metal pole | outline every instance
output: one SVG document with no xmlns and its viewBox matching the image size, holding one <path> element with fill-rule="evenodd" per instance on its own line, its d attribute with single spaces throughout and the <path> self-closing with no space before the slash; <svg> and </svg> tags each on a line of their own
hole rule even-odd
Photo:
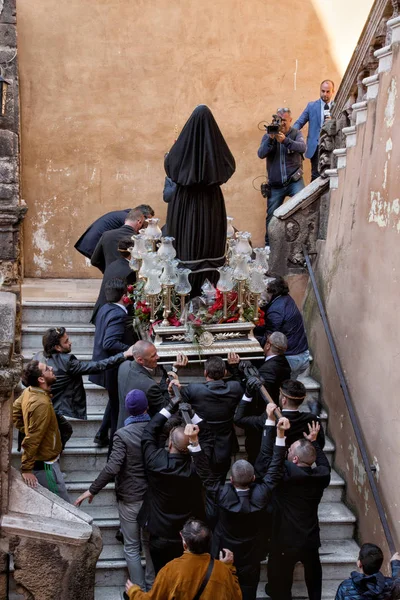
<svg viewBox="0 0 400 600">
<path fill-rule="evenodd" d="M 303 251 L 313 289 L 332 355 L 344 397 L 360 451 L 369 482 L 389 548 L 392 555 L 397 551 L 394 542 L 385 513 L 378 489 L 377 484 L 372 472 L 367 452 L 363 434 L 357 417 L 340 361 L 322 300 L 320 296 L 311 262 L 305 245 L 303 245 Z"/>
</svg>

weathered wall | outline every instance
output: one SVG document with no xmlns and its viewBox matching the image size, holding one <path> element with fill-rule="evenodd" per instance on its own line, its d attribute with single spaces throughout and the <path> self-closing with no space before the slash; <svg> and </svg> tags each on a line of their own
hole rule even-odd
<svg viewBox="0 0 400 600">
<path fill-rule="evenodd" d="M 237 161 L 237 172 L 223 189 L 229 214 L 235 217 L 235 226 L 252 231 L 255 245 L 263 244 L 265 202 L 252 185 L 253 179 L 266 171 L 256 153 L 262 133 L 256 126 L 280 105 L 291 105 L 295 118 L 309 101 L 317 97 L 319 82 L 326 76 L 339 82 L 340 72 L 334 60 L 335 47 L 341 47 L 342 36 L 338 28 L 332 26 L 327 6 L 334 10 L 335 0 L 301 0 L 294 5 L 290 0 L 252 1 L 227 0 L 135 2 L 128 0 L 71 1 L 36 0 L 18 3 L 18 20 L 21 85 L 23 196 L 31 209 L 25 228 L 25 275 L 46 277 L 98 277 L 98 271 L 85 265 L 85 261 L 73 248 L 74 242 L 93 220 L 110 209 L 130 207 L 142 202 L 151 203 L 163 221 L 167 212 L 161 196 L 164 176 L 163 157 L 193 109 L 200 102 L 211 107 Z M 354 0 L 346 9 L 346 19 L 351 25 L 354 46 L 372 0 Z"/>
<path fill-rule="evenodd" d="M 331 192 L 329 222 L 326 242 L 320 242 L 320 252 L 316 270 L 325 305 L 350 390 L 365 437 L 371 461 L 377 465 L 377 477 L 391 527 L 398 543 L 400 539 L 399 503 L 400 481 L 400 413 L 398 397 L 400 386 L 399 307 L 400 285 L 400 203 L 399 196 L 400 132 L 397 126 L 400 110 L 398 91 L 400 71 L 399 46 L 394 53 L 392 72 L 381 74 L 380 89 L 377 102 L 369 102 L 367 123 L 357 127 L 357 145 L 347 150 L 347 167 L 339 174 L 339 190 Z M 305 317 L 309 328 L 311 345 L 315 359 L 314 374 L 322 381 L 324 400 L 330 412 L 329 427 L 337 445 L 336 463 L 349 484 L 347 498 L 357 513 L 362 541 L 374 541 L 385 545 L 376 511 L 342 395 L 311 291 L 305 305 Z"/>
</svg>

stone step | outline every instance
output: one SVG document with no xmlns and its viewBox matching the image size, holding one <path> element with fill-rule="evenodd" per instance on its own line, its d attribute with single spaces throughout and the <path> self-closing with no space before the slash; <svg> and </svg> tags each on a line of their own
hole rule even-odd
<svg viewBox="0 0 400 600">
<path fill-rule="evenodd" d="M 89 324 L 94 306 L 94 302 L 69 302 L 30 301 L 22 300 L 22 321 L 23 325 L 30 324 L 41 324 L 44 330 L 51 326 L 54 327 L 63 326 L 69 329 L 69 325 L 76 325 L 80 324 L 85 325 Z"/>
<path fill-rule="evenodd" d="M 67 331 L 72 343 L 72 352 L 75 354 L 92 354 L 95 327 L 89 324 L 85 325 L 73 324 L 74 325 L 69 325 Z M 47 327 L 39 324 L 22 324 L 22 355 L 27 356 L 31 353 L 42 349 L 42 338 Z"/>
<path fill-rule="evenodd" d="M 339 582 L 348 577 L 351 570 L 354 570 L 355 564 L 358 554 L 359 548 L 353 540 L 336 540 L 323 543 L 320 552 L 320 556 L 323 573 L 323 581 L 332 581 Z M 106 587 L 111 585 L 116 587 L 121 586 L 125 583 L 127 575 L 126 564 L 123 555 L 123 545 L 110 544 L 105 546 L 97 564 L 96 575 L 96 587 Z M 261 563 L 260 583 L 261 591 L 265 593 L 264 590 L 267 579 L 267 559 Z M 303 583 L 304 577 L 304 571 L 302 565 L 297 564 L 294 573 L 294 581 L 299 584 Z"/>
<path fill-rule="evenodd" d="M 100 472 L 83 470 L 84 471 L 73 471 L 66 473 L 66 486 L 72 502 L 74 502 L 81 494 L 87 490 L 97 477 Z M 335 470 L 332 470 L 331 477 L 331 481 L 329 487 L 325 490 L 322 501 L 331 503 L 341 501 L 345 484 L 344 481 Z M 97 495 L 93 501 L 93 506 L 105 506 L 109 507 L 113 505 L 116 500 L 115 493 L 115 487 L 114 483 L 110 483 Z M 85 510 L 86 502 L 82 505 L 82 509 Z"/>
<path fill-rule="evenodd" d="M 60 461 L 62 471 L 68 473 L 74 471 L 81 471 L 86 470 L 99 472 L 105 466 L 108 448 L 99 448 L 93 441 L 93 437 L 78 437 L 73 435 L 68 442 L 62 454 Z M 324 451 L 331 465 L 333 463 L 334 444 L 327 437 Z M 20 454 L 17 450 L 16 442 L 14 441 L 12 452 L 12 463 L 14 467 L 18 469 L 20 465 Z M 242 450 L 236 455 L 236 459 L 244 458 L 243 438 L 239 438 L 239 442 L 242 442 Z"/>
</svg>

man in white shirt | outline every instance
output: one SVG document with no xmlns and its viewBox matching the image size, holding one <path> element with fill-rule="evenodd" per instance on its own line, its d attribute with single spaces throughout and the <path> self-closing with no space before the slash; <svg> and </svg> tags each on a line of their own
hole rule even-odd
<svg viewBox="0 0 400 600">
<path fill-rule="evenodd" d="M 333 107 L 334 86 L 334 82 L 330 80 L 324 80 L 320 86 L 320 99 L 308 103 L 305 109 L 293 126 L 294 129 L 301 130 L 308 121 L 309 127 L 307 141 L 307 149 L 304 157 L 311 159 L 311 182 L 319 176 L 318 168 L 319 152 L 319 137 L 321 128 L 325 121 L 331 118 L 331 111 Z"/>
</svg>

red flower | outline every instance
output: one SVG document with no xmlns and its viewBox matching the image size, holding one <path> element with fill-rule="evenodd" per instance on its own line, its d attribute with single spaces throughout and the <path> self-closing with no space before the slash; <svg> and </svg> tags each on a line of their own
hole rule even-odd
<svg viewBox="0 0 400 600">
<path fill-rule="evenodd" d="M 240 316 L 236 315 L 232 317 L 227 319 L 227 322 L 230 323 L 237 322 L 239 317 Z"/>
<path fill-rule="evenodd" d="M 129 305 L 132 304 L 132 301 L 128 296 L 124 295 L 122 299 L 122 301 L 125 305 Z"/>
<path fill-rule="evenodd" d="M 174 315 L 173 315 L 169 317 L 168 316 L 168 320 L 170 324 L 176 327 L 180 326 L 181 324 L 181 323 L 178 318 Z"/>
<path fill-rule="evenodd" d="M 127 291 L 128 293 L 132 293 L 134 289 L 134 286 L 132 285 L 128 285 L 127 287 Z"/>
</svg>

